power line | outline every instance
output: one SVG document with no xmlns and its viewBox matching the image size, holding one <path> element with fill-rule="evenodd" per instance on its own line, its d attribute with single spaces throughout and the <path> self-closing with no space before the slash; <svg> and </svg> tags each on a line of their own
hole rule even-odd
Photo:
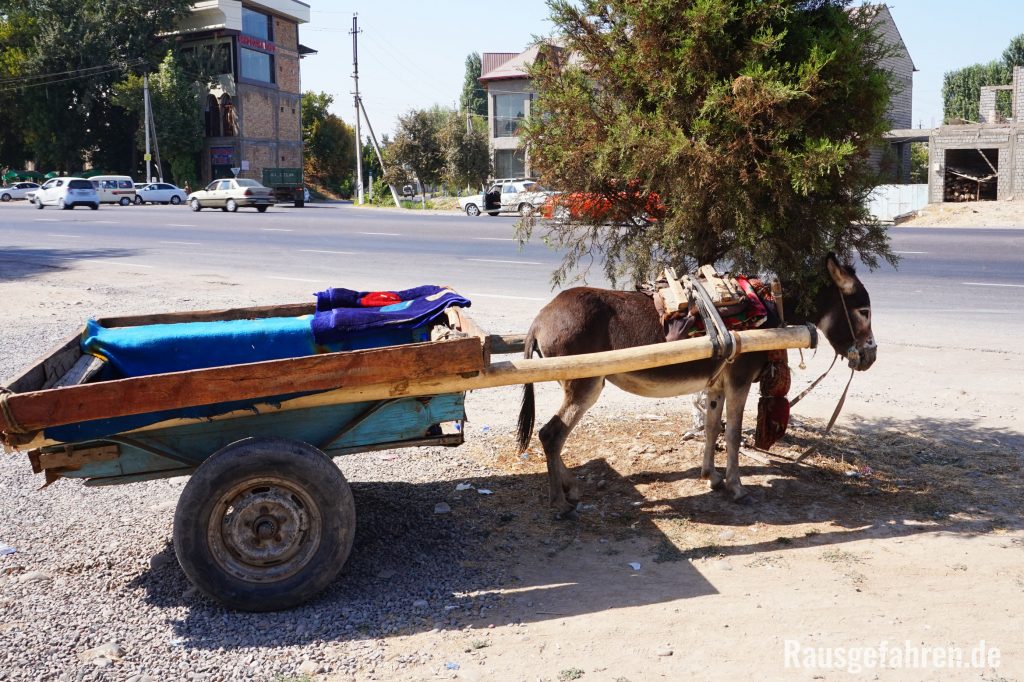
<svg viewBox="0 0 1024 682">
<path fill-rule="evenodd" d="M 142 64 L 144 60 L 139 59 L 128 62 L 116 62 L 77 69 L 43 74 L 39 74 L 16 76 L 0 79 L 0 86 L 22 81 L 26 81 L 78 73 L 78 74 L 89 75 L 84 72 L 99 70 L 108 70 L 116 68 L 126 68 Z"/>
<path fill-rule="evenodd" d="M 61 83 L 87 78 L 92 78 L 123 70 L 128 66 L 113 66 L 100 71 L 80 75 L 40 82 L 21 84 L 8 84 L 6 87 L 0 86 L 0 92 L 9 92 L 38 87 L 44 87 Z"/>
</svg>

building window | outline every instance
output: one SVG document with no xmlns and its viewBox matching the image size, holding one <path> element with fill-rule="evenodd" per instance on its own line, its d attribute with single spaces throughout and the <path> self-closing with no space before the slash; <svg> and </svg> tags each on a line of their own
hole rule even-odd
<svg viewBox="0 0 1024 682">
<path fill-rule="evenodd" d="M 242 12 L 242 31 L 247 35 L 267 41 L 272 40 L 271 18 L 268 15 L 243 7 Z"/>
<path fill-rule="evenodd" d="M 515 94 L 494 95 L 494 137 L 500 137 L 517 136 L 520 125 L 525 118 L 526 106 L 529 94 Z"/>
<path fill-rule="evenodd" d="M 495 150 L 495 176 L 499 178 L 517 178 L 525 176 L 525 160 L 522 150 Z"/>
<path fill-rule="evenodd" d="M 272 55 L 242 47 L 240 50 L 241 77 L 247 79 L 270 83 L 274 83 L 273 57 Z"/>
</svg>

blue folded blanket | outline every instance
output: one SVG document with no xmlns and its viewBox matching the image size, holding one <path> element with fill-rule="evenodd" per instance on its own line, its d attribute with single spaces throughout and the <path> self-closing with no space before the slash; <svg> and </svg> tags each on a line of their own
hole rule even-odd
<svg viewBox="0 0 1024 682">
<path fill-rule="evenodd" d="M 310 327 L 312 314 L 298 317 L 281 317 L 260 319 L 147 325 L 143 326 L 106 328 L 94 320 L 88 320 L 81 342 L 82 351 L 107 360 L 114 376 L 121 378 L 306 356 L 332 349 L 317 349 Z"/>
<path fill-rule="evenodd" d="M 335 343 L 376 330 L 412 330 L 428 326 L 443 315 L 447 308 L 453 306 L 469 307 L 472 303 L 451 289 L 434 285 L 428 285 L 410 289 L 391 292 L 364 292 L 338 288 L 333 288 L 317 293 L 317 311 L 311 324 L 315 341 L 319 344 Z"/>
</svg>

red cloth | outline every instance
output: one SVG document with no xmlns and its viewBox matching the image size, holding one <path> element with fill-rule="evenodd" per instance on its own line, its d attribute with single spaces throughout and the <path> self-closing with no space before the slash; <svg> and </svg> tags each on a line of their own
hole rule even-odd
<svg viewBox="0 0 1024 682">
<path fill-rule="evenodd" d="M 785 434 L 789 419 L 789 402 L 785 395 L 789 392 L 791 381 L 790 371 L 787 360 L 787 350 L 773 350 L 768 353 L 769 361 L 764 368 L 759 380 L 761 396 L 758 403 L 757 423 L 755 433 L 755 447 L 767 450 Z"/>
<path fill-rule="evenodd" d="M 380 307 L 401 302 L 402 300 L 399 295 L 394 292 L 386 291 L 380 291 L 376 292 L 370 292 L 359 300 L 360 307 Z"/>
</svg>

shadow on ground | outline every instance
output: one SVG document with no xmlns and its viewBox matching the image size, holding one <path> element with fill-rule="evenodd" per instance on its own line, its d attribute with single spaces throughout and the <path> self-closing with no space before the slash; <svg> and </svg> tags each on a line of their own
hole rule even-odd
<svg viewBox="0 0 1024 682">
<path fill-rule="evenodd" d="M 149 603 L 161 608 L 188 607 L 184 618 L 170 620 L 184 648 L 227 648 L 341 642 L 446 628 L 486 628 L 490 623 L 531 622 L 715 594 L 717 588 L 701 573 L 701 558 L 750 555 L 939 531 L 964 536 L 1023 529 L 1018 505 L 1024 494 L 1021 472 L 1022 434 L 980 427 L 970 421 L 923 420 L 870 422 L 830 439 L 810 467 L 773 457 L 770 465 L 743 466 L 742 476 L 754 504 L 737 506 L 725 494 L 709 491 L 698 479 L 701 444 L 681 444 L 655 424 L 649 437 L 636 431 L 652 425 L 591 421 L 568 441 L 570 466 L 583 483 L 584 507 L 578 521 L 557 520 L 547 508 L 543 459 L 502 456 L 496 464 L 506 473 L 464 481 L 495 493 L 453 492 L 458 479 L 435 483 L 365 482 L 353 484 L 358 514 L 356 544 L 341 576 L 319 598 L 288 612 L 261 614 L 231 612 L 191 591 L 168 543 L 158 566 L 139 575 L 128 587 L 145 589 Z M 511 450 L 512 437 L 494 435 L 467 452 L 476 459 Z M 804 448 L 813 435 L 799 428 L 777 452 L 789 456 Z M 451 514 L 434 515 L 434 504 L 443 500 L 451 504 Z M 642 560 L 645 571 L 632 572 L 627 563 Z M 721 539 L 729 528 L 740 528 L 735 540 Z M 604 589 L 630 580 L 631 590 Z M 426 600 L 424 608 L 409 608 L 415 600 Z M 654 453 L 635 451 L 639 442 Z"/>
<path fill-rule="evenodd" d="M 93 249 L 26 248 L 15 247 L 7 247 L 0 250 L 0 283 L 30 278 L 58 270 L 63 270 L 74 264 L 75 261 L 97 259 L 113 259 L 129 257 L 137 254 L 137 250 L 118 248 Z"/>
</svg>

